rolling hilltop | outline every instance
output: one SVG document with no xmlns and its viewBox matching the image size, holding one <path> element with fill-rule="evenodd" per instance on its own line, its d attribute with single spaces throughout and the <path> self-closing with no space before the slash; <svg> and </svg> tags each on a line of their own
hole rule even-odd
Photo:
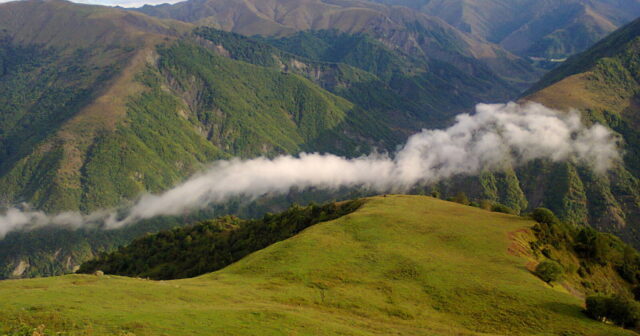
<svg viewBox="0 0 640 336">
<path fill-rule="evenodd" d="M 45 335 L 64 332 L 70 335 L 85 334 L 185 335 L 231 334 L 235 335 L 324 334 L 372 335 L 376 334 L 431 335 L 543 334 L 556 335 L 633 335 L 630 331 L 592 320 L 582 313 L 583 298 L 575 270 L 568 271 L 566 279 L 550 286 L 527 270 L 545 258 L 531 249 L 529 242 L 537 240 L 531 229 L 535 222 L 522 218 L 420 196 L 388 196 L 368 199 L 362 207 L 352 213 L 334 220 L 314 225 L 295 236 L 258 251 L 219 271 L 190 279 L 167 281 L 155 281 L 114 276 L 79 275 L 25 280 L 0 281 L 1 310 L 0 327 L 3 332 L 29 331 L 35 328 Z M 621 286 L 612 270 L 593 265 L 593 276 L 585 275 L 583 280 L 598 279 L 612 286 Z M 567 266 L 574 262 L 562 258 L 563 252 L 552 248 L 551 256 L 562 259 Z"/>
</svg>

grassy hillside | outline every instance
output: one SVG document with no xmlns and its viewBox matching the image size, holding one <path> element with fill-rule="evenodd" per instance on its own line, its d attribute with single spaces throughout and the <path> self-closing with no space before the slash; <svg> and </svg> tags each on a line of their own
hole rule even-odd
<svg viewBox="0 0 640 336">
<path fill-rule="evenodd" d="M 234 216 L 227 216 L 165 231 L 139 238 L 114 252 L 100 256 L 81 265 L 77 273 L 91 274 L 99 270 L 112 274 L 157 279 L 171 279 L 191 277 L 218 270 L 235 262 L 255 251 L 262 249 L 279 241 L 284 240 L 317 223 L 332 220 L 356 211 L 363 203 L 359 200 L 321 205 L 311 205 L 306 207 L 294 206 L 279 214 L 265 214 L 262 218 L 253 220 L 243 220 Z"/>
<path fill-rule="evenodd" d="M 5 332 L 39 327 L 45 335 L 63 331 L 68 334 L 203 335 L 218 334 L 239 335 L 324 334 L 378 335 L 478 335 L 497 334 L 539 335 L 632 335 L 627 331 L 588 319 L 581 311 L 583 299 L 570 294 L 562 284 L 547 285 L 526 268 L 532 260 L 527 251 L 532 234 L 528 230 L 534 223 L 525 219 L 425 197 L 407 196 L 388 196 L 369 199 L 359 211 L 335 220 L 315 225 L 296 236 L 259 251 L 220 271 L 191 279 L 160 282 L 112 276 L 77 275 L 27 280 L 8 280 L 0 282 L 1 310 L 0 324 Z"/>
</svg>

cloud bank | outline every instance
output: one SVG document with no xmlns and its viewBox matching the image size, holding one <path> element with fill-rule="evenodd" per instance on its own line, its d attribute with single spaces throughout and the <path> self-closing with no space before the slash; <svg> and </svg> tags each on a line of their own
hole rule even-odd
<svg viewBox="0 0 640 336">
<path fill-rule="evenodd" d="M 85 215 L 67 213 L 51 216 L 39 212 L 11 209 L 4 215 L 0 215 L 0 237 L 12 230 L 33 228 L 48 225 L 64 225 L 75 227 L 98 225 L 107 228 L 116 228 L 161 215 L 177 215 L 215 203 L 222 203 L 232 197 L 256 198 L 267 193 L 285 193 L 294 187 L 301 188 L 312 187 L 330 189 L 346 187 L 363 187 L 377 192 L 404 191 L 416 185 L 433 183 L 461 174 L 477 174 L 484 170 L 496 170 L 508 164 L 516 166 L 538 159 L 548 159 L 556 162 L 569 160 L 589 166 L 597 173 L 605 173 L 620 157 L 616 138 L 610 130 L 599 124 L 588 126 L 583 124 L 577 112 L 558 112 L 536 103 L 508 104 L 480 104 L 476 106 L 476 114 L 460 114 L 450 128 L 439 130 L 425 130 L 410 137 L 405 145 L 394 155 L 375 154 L 350 159 L 329 154 L 305 153 L 295 156 L 281 156 L 273 159 L 261 158 L 215 162 L 206 170 L 165 193 L 156 195 L 146 194 L 124 211 L 114 212 L 103 211 Z"/>
</svg>

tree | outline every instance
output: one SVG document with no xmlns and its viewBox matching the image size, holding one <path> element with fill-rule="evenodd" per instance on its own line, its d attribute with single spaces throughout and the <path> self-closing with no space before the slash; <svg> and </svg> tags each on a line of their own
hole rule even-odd
<svg viewBox="0 0 640 336">
<path fill-rule="evenodd" d="M 545 260 L 537 265 L 535 272 L 536 275 L 546 282 L 549 283 L 553 281 L 557 281 L 562 275 L 564 271 L 561 265 L 556 262 L 548 260 Z"/>
<path fill-rule="evenodd" d="M 456 195 L 453 199 L 454 202 L 466 205 L 470 204 L 467 196 L 466 193 L 462 192 L 460 192 L 456 194 Z"/>
<path fill-rule="evenodd" d="M 629 297 L 621 295 L 615 295 L 609 300 L 608 310 L 609 318 L 615 323 L 625 328 L 635 328 L 639 325 L 640 319 L 640 304 Z"/>
<path fill-rule="evenodd" d="M 594 319 L 599 321 L 603 321 L 608 316 L 609 302 L 611 298 L 604 296 L 598 295 L 596 296 L 591 296 L 587 297 L 586 302 L 586 312 L 588 316 Z"/>
<path fill-rule="evenodd" d="M 503 204 L 499 203 L 494 203 L 491 207 L 491 211 L 493 212 L 497 212 L 509 214 L 513 214 L 514 212 L 514 210 L 510 208 Z"/>
<path fill-rule="evenodd" d="M 586 314 L 592 318 L 601 321 L 609 320 L 625 328 L 637 328 L 640 323 L 640 304 L 629 297 L 621 295 L 607 296 L 600 296 L 591 296 L 586 299 Z"/>
<path fill-rule="evenodd" d="M 549 225 L 557 223 L 559 221 L 558 219 L 552 211 L 546 208 L 535 208 L 532 213 L 531 216 L 536 222 Z"/>
</svg>

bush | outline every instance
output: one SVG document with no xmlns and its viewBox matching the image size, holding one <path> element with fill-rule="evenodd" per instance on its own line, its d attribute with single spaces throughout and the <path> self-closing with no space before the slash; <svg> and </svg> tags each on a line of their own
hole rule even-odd
<svg viewBox="0 0 640 336">
<path fill-rule="evenodd" d="M 599 321 L 603 320 L 608 316 L 609 302 L 611 298 L 605 296 L 601 296 L 593 296 L 587 297 L 586 302 L 586 314 L 590 317 Z"/>
<path fill-rule="evenodd" d="M 480 200 L 479 204 L 481 209 L 487 210 L 491 210 L 493 205 L 493 202 L 489 200 L 485 199 L 481 200 Z"/>
<path fill-rule="evenodd" d="M 546 282 L 549 283 L 553 281 L 557 281 L 562 275 L 564 271 L 561 265 L 556 262 L 552 261 L 546 260 L 537 265 L 535 272 L 536 275 Z"/>
<path fill-rule="evenodd" d="M 592 318 L 601 321 L 609 320 L 620 326 L 627 328 L 632 328 L 636 329 L 640 324 L 640 303 L 636 302 L 632 298 L 620 295 L 616 295 L 612 296 L 591 296 L 586 299 L 586 314 Z"/>
<path fill-rule="evenodd" d="M 460 203 L 460 204 L 469 205 L 469 201 L 467 195 L 463 192 L 458 192 L 454 198 L 453 196 L 453 202 Z"/>
<path fill-rule="evenodd" d="M 493 212 L 497 212 L 509 214 L 513 214 L 514 212 L 514 210 L 500 203 L 494 203 L 491 207 L 491 211 Z"/>
<path fill-rule="evenodd" d="M 532 213 L 531 216 L 536 222 L 544 224 L 549 224 L 547 225 L 558 223 L 558 220 L 554 213 L 550 210 L 545 208 L 535 208 Z"/>
</svg>

